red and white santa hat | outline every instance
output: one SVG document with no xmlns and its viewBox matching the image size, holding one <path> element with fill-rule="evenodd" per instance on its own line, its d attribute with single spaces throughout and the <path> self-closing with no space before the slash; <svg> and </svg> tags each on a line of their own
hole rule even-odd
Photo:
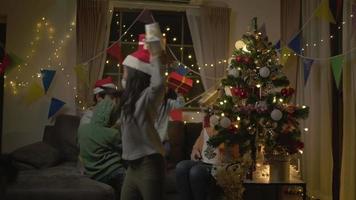
<svg viewBox="0 0 356 200">
<path fill-rule="evenodd" d="M 150 63 L 150 54 L 146 47 L 145 42 L 145 34 L 140 34 L 139 37 L 139 43 L 138 50 L 131 54 L 126 57 L 123 62 L 123 65 L 140 71 L 150 75 L 152 67 Z"/>
<path fill-rule="evenodd" d="M 101 92 L 105 90 L 102 88 L 109 88 L 116 89 L 117 87 L 113 82 L 112 77 L 108 76 L 110 77 L 104 78 L 106 79 L 97 80 L 95 84 L 95 86 L 92 93 L 97 94 Z"/>
</svg>

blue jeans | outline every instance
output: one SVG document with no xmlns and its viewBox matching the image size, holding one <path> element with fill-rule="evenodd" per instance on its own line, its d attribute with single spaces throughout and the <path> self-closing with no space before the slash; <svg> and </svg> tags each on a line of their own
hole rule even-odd
<svg viewBox="0 0 356 200">
<path fill-rule="evenodd" d="M 200 161 L 185 160 L 178 163 L 176 167 L 176 172 L 177 188 L 179 195 L 179 200 L 205 200 L 208 196 L 208 192 L 211 187 L 215 185 L 215 179 L 212 177 L 211 172 L 212 165 L 204 163 Z"/>
</svg>

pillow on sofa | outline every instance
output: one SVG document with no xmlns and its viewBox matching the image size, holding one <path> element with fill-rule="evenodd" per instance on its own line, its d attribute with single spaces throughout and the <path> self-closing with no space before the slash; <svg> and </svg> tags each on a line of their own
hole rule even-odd
<svg viewBox="0 0 356 200">
<path fill-rule="evenodd" d="M 46 168 L 53 166 L 59 163 L 60 161 L 60 154 L 58 150 L 51 146 L 43 142 L 38 142 L 20 148 L 16 150 L 12 153 L 12 157 L 13 156 L 17 166 L 22 169 L 27 169 L 31 167 L 39 169 Z"/>
</svg>

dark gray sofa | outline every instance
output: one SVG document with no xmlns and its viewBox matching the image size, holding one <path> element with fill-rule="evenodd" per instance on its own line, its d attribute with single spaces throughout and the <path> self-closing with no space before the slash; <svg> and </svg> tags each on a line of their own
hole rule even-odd
<svg viewBox="0 0 356 200">
<path fill-rule="evenodd" d="M 77 166 L 78 150 L 76 142 L 77 133 L 77 129 L 79 125 L 79 117 L 68 115 L 60 115 L 53 126 L 46 126 L 42 141 L 19 149 L 13 152 L 13 156 L 17 159 L 18 166 L 23 169 L 20 172 L 16 183 L 8 188 L 6 196 L 6 200 L 76 200 L 80 199 L 91 200 L 111 200 L 115 199 L 113 189 L 107 185 L 90 179 L 81 174 Z M 165 199 L 173 200 L 176 199 L 175 166 L 181 160 L 188 159 L 192 147 L 201 130 L 201 123 L 184 125 L 182 122 L 171 122 L 169 125 L 169 134 L 171 145 L 171 151 L 167 158 L 167 174 L 165 182 Z M 58 156 L 58 160 L 53 158 Z"/>
</svg>

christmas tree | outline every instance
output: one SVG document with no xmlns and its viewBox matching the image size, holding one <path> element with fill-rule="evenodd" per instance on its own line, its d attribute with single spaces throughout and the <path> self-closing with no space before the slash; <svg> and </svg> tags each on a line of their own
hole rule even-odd
<svg viewBox="0 0 356 200">
<path fill-rule="evenodd" d="M 208 144 L 214 148 L 224 145 L 225 149 L 234 146 L 238 146 L 239 157 L 227 159 L 225 162 L 245 164 L 246 166 L 247 161 L 243 159 L 245 154 L 251 155 L 253 160 L 255 157 L 255 151 L 258 144 L 263 144 L 266 155 L 291 155 L 301 151 L 304 145 L 301 139 L 301 130 L 299 126 L 299 120 L 304 119 L 308 116 L 309 108 L 306 106 L 300 106 L 290 103 L 292 96 L 295 91 L 290 85 L 288 78 L 283 74 L 277 50 L 268 40 L 267 36 L 257 30 L 256 24 L 254 30 L 246 33 L 241 40 L 237 41 L 227 69 L 227 76 L 221 82 L 219 89 L 219 98 L 206 111 L 211 115 L 210 120 L 218 134 L 209 139 Z"/>
</svg>

